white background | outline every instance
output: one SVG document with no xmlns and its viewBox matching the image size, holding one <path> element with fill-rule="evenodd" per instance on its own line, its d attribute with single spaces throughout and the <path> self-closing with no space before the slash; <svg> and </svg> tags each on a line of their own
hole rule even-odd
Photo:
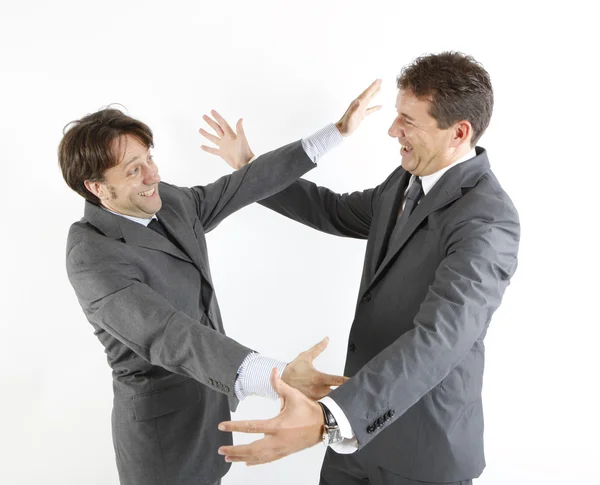
<svg viewBox="0 0 600 485">
<path fill-rule="evenodd" d="M 598 134 L 598 26 L 586 2 L 453 2 L 245 1 L 145 2 L 25 1 L 13 4 L 3 0 L 0 12 L 0 115 L 2 288 L 0 358 L 0 484 L 109 484 L 118 483 L 110 434 L 111 376 L 101 347 L 81 311 L 67 279 L 63 260 L 68 226 L 82 216 L 83 200 L 63 183 L 55 154 L 65 123 L 112 103 L 123 103 L 131 115 L 148 123 L 155 132 L 155 156 L 164 180 L 181 185 L 205 184 L 230 171 L 224 162 L 201 151 L 201 116 L 214 107 L 233 123 L 243 116 L 251 146 L 257 154 L 305 136 L 340 117 L 351 100 L 375 78 L 383 78 L 382 111 L 369 118 L 355 135 L 325 158 L 307 178 L 340 192 L 369 188 L 381 182 L 399 163 L 397 142 L 386 135 L 394 114 L 395 78 L 403 65 L 422 53 L 458 50 L 474 55 L 491 73 L 496 103 L 491 125 L 479 144 L 487 148 L 493 169 L 521 213 L 520 266 L 488 333 L 485 396 L 487 468 L 477 484 L 600 484 L 597 410 L 598 346 L 597 220 Z M 288 360 L 326 335 L 331 337 L 330 347 L 317 362 L 320 369 L 341 374 L 366 243 L 321 235 L 255 205 L 231 216 L 208 236 L 212 270 L 228 335 L 265 354 Z M 319 446 L 270 465 L 256 467 L 234 466 L 223 483 L 317 484 L 323 449 Z M 236 418 L 267 417 L 277 413 L 278 403 L 252 398 L 241 404 Z"/>
</svg>

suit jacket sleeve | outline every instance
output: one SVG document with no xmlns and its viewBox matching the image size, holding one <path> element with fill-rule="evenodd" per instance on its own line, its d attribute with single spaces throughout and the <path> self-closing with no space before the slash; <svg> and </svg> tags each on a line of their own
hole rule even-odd
<svg viewBox="0 0 600 485">
<path fill-rule="evenodd" d="M 210 387 L 234 398 L 234 384 L 237 371 L 241 363 L 251 350 L 209 327 L 207 323 L 194 320 L 175 308 L 159 294 L 142 282 L 142 275 L 114 247 L 110 249 L 89 241 L 85 235 L 71 247 L 67 257 L 67 272 L 80 303 L 89 321 L 107 332 L 151 364 L 162 367 L 172 372 L 189 376 Z"/>
<path fill-rule="evenodd" d="M 517 213 L 512 204 L 490 198 L 480 204 L 488 213 L 471 213 L 468 218 L 457 219 L 447 227 L 442 237 L 446 250 L 445 256 L 436 271 L 434 280 L 414 320 L 414 328 L 404 334 L 369 362 L 352 378 L 329 395 L 343 410 L 350 422 L 361 447 L 367 444 L 447 376 L 479 339 L 483 337 L 494 311 L 498 308 L 505 290 L 516 268 L 519 237 L 519 225 Z M 394 414 L 383 426 L 367 431 L 376 419 L 392 410 Z"/>
<path fill-rule="evenodd" d="M 277 193 L 287 187 L 301 176 L 316 166 L 310 159 L 304 150 L 300 140 L 262 155 L 243 168 L 229 175 L 223 176 L 213 183 L 203 186 L 197 186 L 183 189 L 190 199 L 194 202 L 198 216 L 206 232 L 212 230 L 225 218 L 240 209 L 250 204 Z"/>
<path fill-rule="evenodd" d="M 368 238 L 374 211 L 382 191 L 390 178 L 376 188 L 344 194 L 338 194 L 324 187 L 320 187 L 313 183 L 303 179 L 297 181 L 284 190 L 258 203 L 289 218 L 313 228 L 332 235 L 364 239 Z"/>
</svg>

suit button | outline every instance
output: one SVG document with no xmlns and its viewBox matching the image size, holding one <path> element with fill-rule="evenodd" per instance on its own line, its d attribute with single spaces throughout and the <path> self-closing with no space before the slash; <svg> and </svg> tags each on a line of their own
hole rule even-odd
<svg viewBox="0 0 600 485">
<path fill-rule="evenodd" d="M 372 293 L 368 292 L 364 295 L 363 300 L 367 301 L 371 301 L 371 294 Z"/>
<path fill-rule="evenodd" d="M 372 426 L 369 426 L 367 429 L 367 433 L 370 434 L 372 434 L 375 430 L 376 429 Z"/>
<path fill-rule="evenodd" d="M 354 343 L 351 342 L 348 347 L 348 351 L 351 352 L 355 352 L 356 348 L 354 344 Z"/>
<path fill-rule="evenodd" d="M 395 411 L 393 409 L 389 411 L 388 411 L 390 418 L 394 416 L 395 415 Z"/>
</svg>

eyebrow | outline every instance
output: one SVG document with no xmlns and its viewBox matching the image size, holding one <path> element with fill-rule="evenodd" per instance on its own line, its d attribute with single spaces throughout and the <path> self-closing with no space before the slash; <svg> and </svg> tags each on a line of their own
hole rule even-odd
<svg viewBox="0 0 600 485">
<path fill-rule="evenodd" d="M 412 121 L 417 121 L 414 118 L 409 115 L 405 113 L 401 113 L 399 112 L 397 113 Z"/>
<path fill-rule="evenodd" d="M 124 170 L 132 163 L 140 158 L 140 156 L 139 155 L 134 157 L 127 162 L 126 163 L 123 167 Z"/>
<path fill-rule="evenodd" d="M 130 164 L 140 159 L 141 157 L 138 155 L 136 155 L 127 162 L 125 164 L 122 169 L 123 169 L 124 172 Z M 149 150 L 148 151 L 147 155 L 150 156 L 151 156 L 151 154 Z"/>
</svg>

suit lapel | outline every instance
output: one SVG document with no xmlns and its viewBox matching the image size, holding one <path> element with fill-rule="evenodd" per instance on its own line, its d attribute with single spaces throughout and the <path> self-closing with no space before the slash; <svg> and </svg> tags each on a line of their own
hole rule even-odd
<svg viewBox="0 0 600 485">
<path fill-rule="evenodd" d="M 200 256 L 197 240 L 192 228 L 189 227 L 175 210 L 167 203 L 163 201 L 163 206 L 157 215 L 165 228 L 176 240 L 185 251 L 193 263 L 200 271 L 203 277 L 207 282 L 211 283 L 210 273 L 208 267 L 205 262 Z"/>
<path fill-rule="evenodd" d="M 404 171 L 398 179 L 389 189 L 390 196 L 384 198 L 378 220 L 378 224 L 374 239 L 374 244 L 373 257 L 371 261 L 372 269 L 368 272 L 369 276 L 373 276 L 374 272 L 377 270 L 385 256 L 385 252 L 389 239 L 394 227 L 403 196 L 411 176 L 409 172 Z"/>
<path fill-rule="evenodd" d="M 163 236 L 139 223 L 130 220 L 124 217 L 112 213 L 100 207 L 89 202 L 86 202 L 84 218 L 106 236 L 115 239 L 124 239 L 127 244 L 138 246 L 167 253 L 174 257 L 190 263 L 194 263 L 191 257 L 185 253 Z M 173 224 L 168 220 L 172 217 L 162 217 L 162 209 L 158 216 L 165 227 L 188 253 L 194 254 L 190 249 L 189 242 L 182 238 L 179 231 L 173 231 Z M 182 227 L 186 226 L 181 222 Z"/>
<path fill-rule="evenodd" d="M 386 213 L 388 209 L 386 204 L 382 209 L 388 223 L 387 228 L 378 230 L 376 237 L 381 237 L 382 241 L 376 241 L 376 246 L 382 254 L 385 249 L 384 243 L 388 238 L 387 251 L 383 254 L 377 255 L 378 261 L 382 259 L 365 291 L 376 285 L 396 256 L 400 252 L 414 232 L 427 217 L 434 212 L 453 202 L 462 196 L 462 187 L 473 187 L 482 175 L 489 170 L 489 163 L 484 149 L 477 147 L 476 151 L 477 156 L 471 160 L 460 164 L 447 171 L 420 202 L 410 217 L 405 227 L 390 239 L 390 235 L 393 231 L 396 221 L 396 217 L 402 197 L 395 194 L 388 199 L 395 201 L 392 205 L 396 207 L 393 219 L 389 219 Z M 407 183 L 410 175 L 405 171 L 403 177 L 408 175 Z M 399 188 L 394 186 L 389 190 L 396 190 Z"/>
</svg>

